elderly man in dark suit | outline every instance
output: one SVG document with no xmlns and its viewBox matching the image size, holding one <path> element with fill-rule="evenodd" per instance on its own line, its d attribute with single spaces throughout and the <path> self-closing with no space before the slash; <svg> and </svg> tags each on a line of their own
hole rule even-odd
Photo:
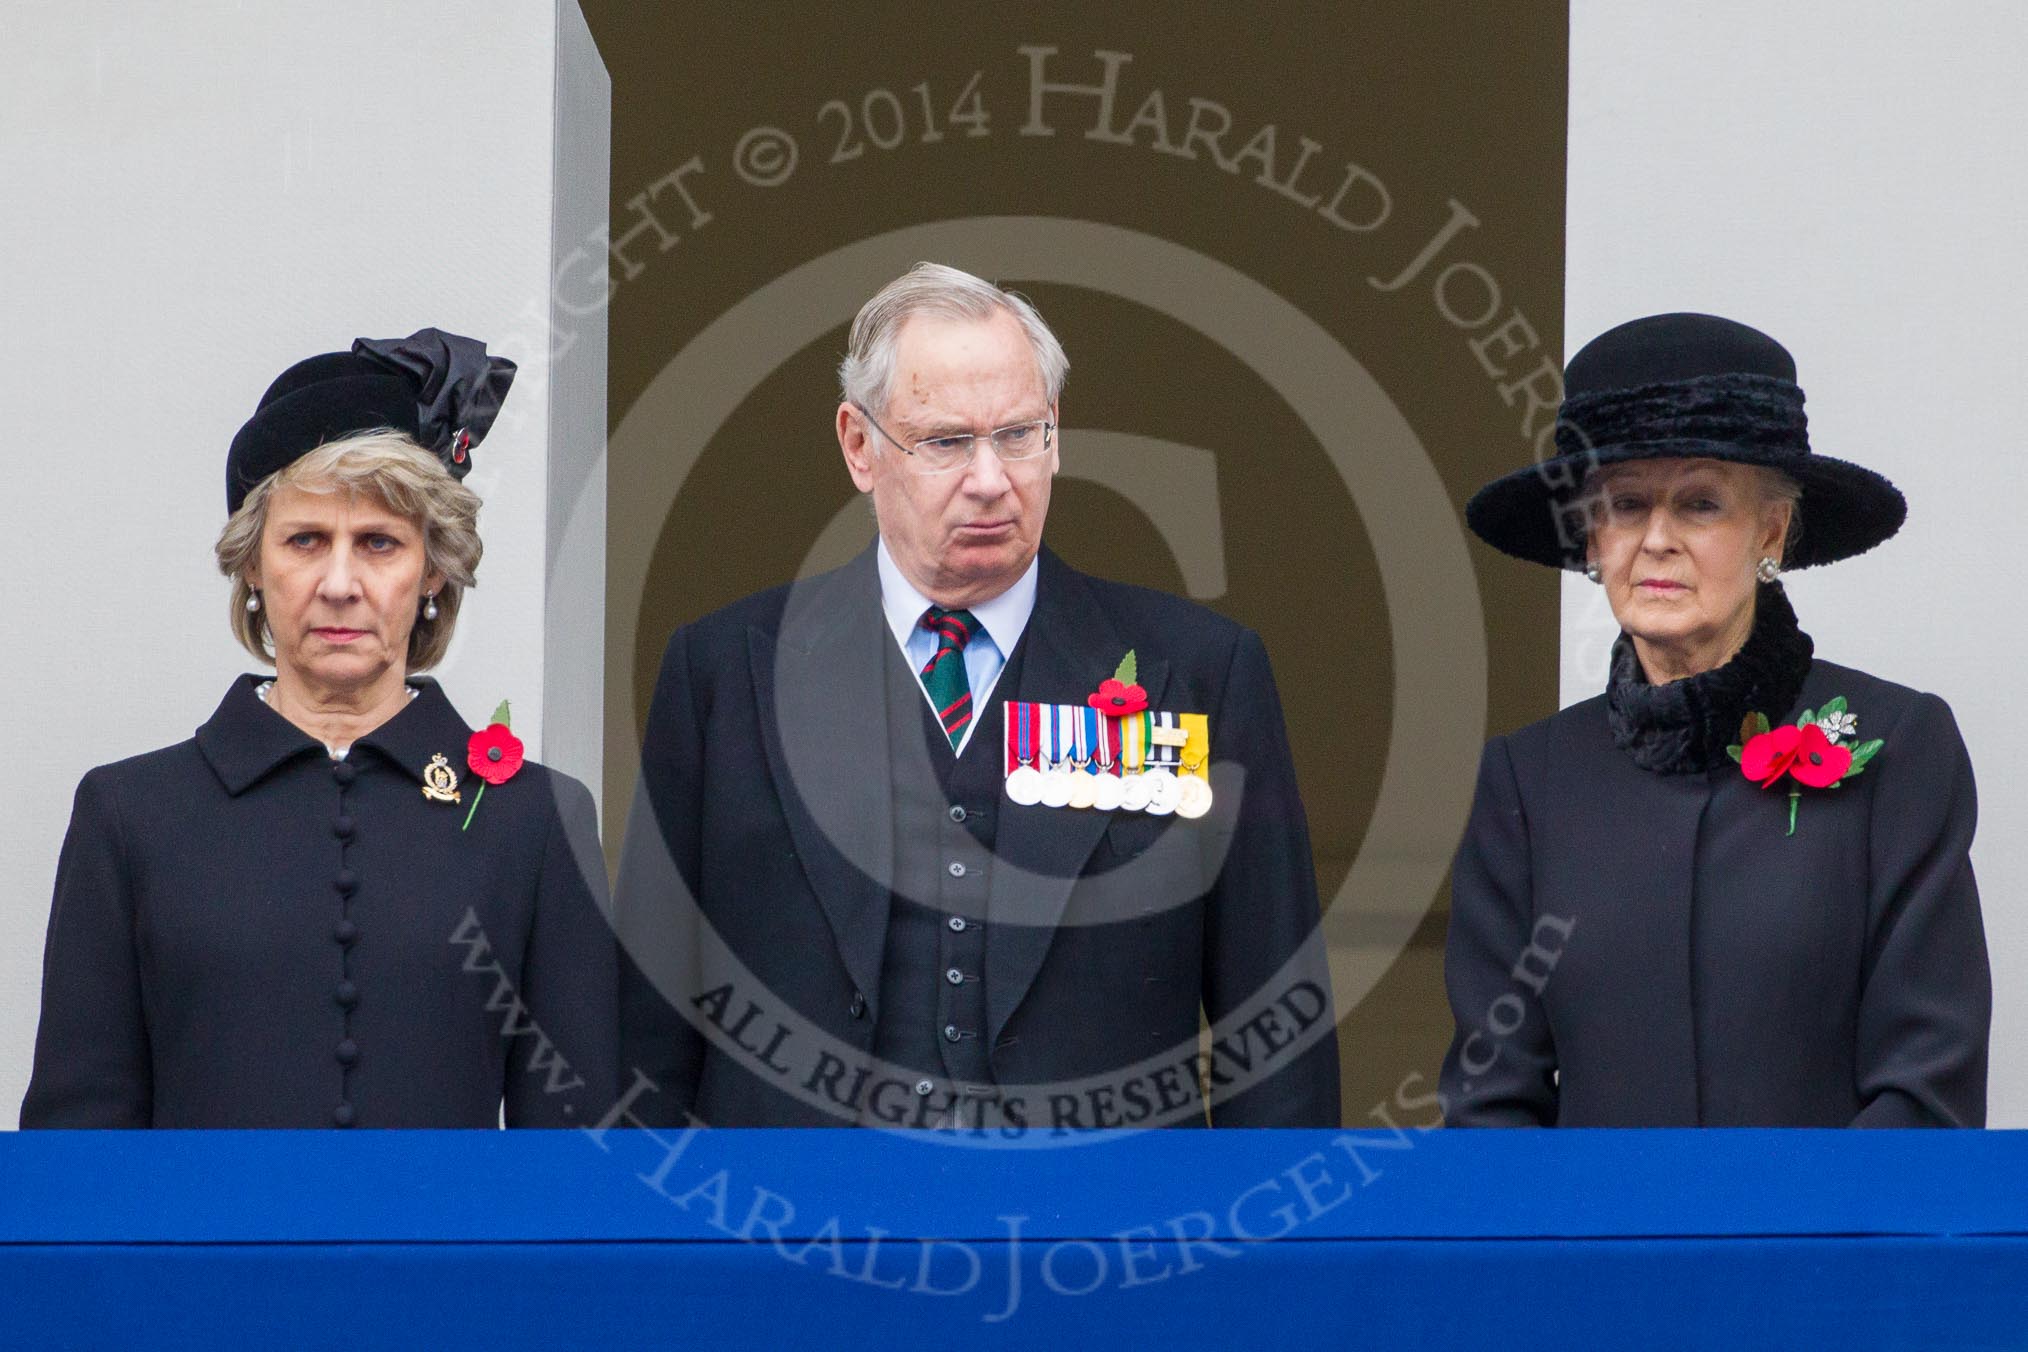
<svg viewBox="0 0 2028 1352">
<path fill-rule="evenodd" d="M 1181 599 L 1085 576 L 1043 548 L 1066 357 L 1028 301 L 958 270 L 924 263 L 873 297 L 852 327 L 834 430 L 856 488 L 872 496 L 880 539 L 846 568 L 751 597 L 676 631 L 667 648 L 645 734 L 641 784 L 622 857 L 618 909 L 625 948 L 623 1097 L 611 1118 L 652 1126 L 881 1124 L 999 1131 L 1172 1124 L 1324 1126 L 1339 1122 L 1335 1034 L 1308 836 L 1267 656 L 1254 633 Z M 1208 1050 L 1199 1051 L 1199 1010 L 1212 1024 Z"/>
</svg>

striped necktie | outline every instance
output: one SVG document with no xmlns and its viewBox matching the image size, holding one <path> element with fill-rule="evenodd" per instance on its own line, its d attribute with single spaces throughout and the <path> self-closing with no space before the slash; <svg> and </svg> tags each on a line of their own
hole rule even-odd
<svg viewBox="0 0 2028 1352">
<path fill-rule="evenodd" d="M 972 700 L 963 650 L 979 628 L 976 619 L 966 610 L 945 610 L 932 604 L 923 616 L 919 624 L 937 635 L 938 645 L 934 655 L 922 670 L 921 680 L 953 749 L 958 746 L 973 716 Z"/>
</svg>

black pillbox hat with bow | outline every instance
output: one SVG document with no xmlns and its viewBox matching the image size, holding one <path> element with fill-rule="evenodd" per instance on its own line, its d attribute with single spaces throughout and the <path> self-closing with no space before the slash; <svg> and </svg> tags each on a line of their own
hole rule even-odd
<svg viewBox="0 0 2028 1352">
<path fill-rule="evenodd" d="M 1705 458 L 1777 469 L 1801 484 L 1801 535 L 1782 565 L 1790 570 L 1861 554 L 1892 536 L 1906 519 L 1906 499 L 1885 477 L 1861 466 L 1811 452 L 1794 360 L 1780 343 L 1748 325 L 1706 314 L 1670 313 L 1629 321 L 1598 336 L 1571 358 L 1564 373 L 1564 398 L 1555 428 L 1556 455 L 1491 482 L 1466 504 L 1466 522 L 1486 543 L 1525 560 L 1567 569 L 1583 566 L 1587 505 L 1579 498 L 1584 476 L 1592 468 L 1636 459 Z"/>
<path fill-rule="evenodd" d="M 228 512 L 236 512 L 254 486 L 328 441 L 361 432 L 389 429 L 406 433 L 441 460 L 452 475 L 461 480 L 471 469 L 471 452 L 491 429 L 514 378 L 517 365 L 508 359 L 488 355 L 481 341 L 426 327 L 404 339 L 357 339 L 350 350 L 317 355 L 291 365 L 266 389 L 253 416 L 239 429 L 229 448 L 226 477 Z"/>
</svg>

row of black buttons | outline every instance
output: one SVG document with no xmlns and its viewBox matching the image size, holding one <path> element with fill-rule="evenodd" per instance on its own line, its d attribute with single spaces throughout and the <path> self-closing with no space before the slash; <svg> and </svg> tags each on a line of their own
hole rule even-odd
<svg viewBox="0 0 2028 1352">
<path fill-rule="evenodd" d="M 360 1049 L 351 1036 L 351 1013 L 360 995 L 349 971 L 350 948 L 359 939 L 359 928 L 348 914 L 350 898 L 360 883 L 356 871 L 344 864 L 345 849 L 357 833 L 357 823 L 345 810 L 345 790 L 357 779 L 357 768 L 347 760 L 334 761 L 332 773 L 339 789 L 339 811 L 332 823 L 332 832 L 340 843 L 340 864 L 332 883 L 340 899 L 341 915 L 333 928 L 332 937 L 341 949 L 341 976 L 333 990 L 335 1004 L 342 1010 L 343 1034 L 332 1051 L 341 1068 L 341 1096 L 349 1082 L 349 1070 L 359 1061 Z M 334 1126 L 347 1129 L 357 1122 L 356 1110 L 348 1098 L 342 1097 L 331 1113 Z"/>
</svg>

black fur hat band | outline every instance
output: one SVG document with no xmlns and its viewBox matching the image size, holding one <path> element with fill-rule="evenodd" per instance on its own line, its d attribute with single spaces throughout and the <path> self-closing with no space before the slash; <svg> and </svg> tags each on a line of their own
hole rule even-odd
<svg viewBox="0 0 2028 1352">
<path fill-rule="evenodd" d="M 517 371 L 514 361 L 488 356 L 483 342 L 427 327 L 403 339 L 357 339 L 349 351 L 320 354 L 291 365 L 266 389 L 253 416 L 237 432 L 229 449 L 226 480 L 228 512 L 236 512 L 254 486 L 326 442 L 355 433 L 384 429 L 403 431 L 440 458 L 452 476 L 462 479 L 471 469 L 471 450 L 482 441 L 496 419 Z"/>
<path fill-rule="evenodd" d="M 1567 569 L 1583 566 L 1588 505 L 1580 499 L 1585 474 L 1607 464 L 1654 458 L 1700 458 L 1760 466 L 1786 474 L 1801 486 L 1801 533 L 1782 566 L 1794 569 L 1851 557 L 1890 538 L 1906 519 L 1906 501 L 1888 479 L 1862 466 L 1813 453 L 1793 360 L 1775 340 L 1743 324 L 1713 316 L 1687 313 L 1652 316 L 1618 326 L 1585 345 L 1565 368 L 1565 396 L 1554 432 L 1557 455 L 1486 484 L 1466 505 L 1466 521 L 1485 542 L 1524 560 Z"/>
<path fill-rule="evenodd" d="M 1757 374 L 1727 373 L 1567 397 L 1554 430 L 1556 445 L 1563 455 L 1580 455 L 1597 447 L 1680 441 L 1723 444 L 1773 453 L 1806 454 L 1809 450 L 1803 391 L 1794 382 Z"/>
</svg>

